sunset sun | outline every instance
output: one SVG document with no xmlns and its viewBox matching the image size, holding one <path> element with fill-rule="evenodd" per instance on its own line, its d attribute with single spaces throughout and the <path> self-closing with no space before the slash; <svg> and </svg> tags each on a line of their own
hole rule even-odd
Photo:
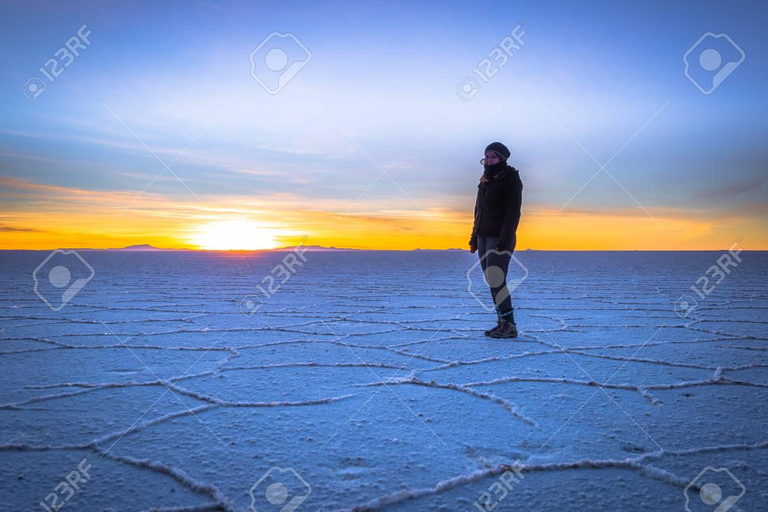
<svg viewBox="0 0 768 512">
<path fill-rule="evenodd" d="M 228 220 L 226 221 L 214 221 L 199 226 L 190 241 L 201 249 L 212 250 L 255 250 L 272 249 L 278 247 L 277 238 L 286 234 L 274 228 L 265 227 L 258 223 L 246 220 Z"/>
</svg>

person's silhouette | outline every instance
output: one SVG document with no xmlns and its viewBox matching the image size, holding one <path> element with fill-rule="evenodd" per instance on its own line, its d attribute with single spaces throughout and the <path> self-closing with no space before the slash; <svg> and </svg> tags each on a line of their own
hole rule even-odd
<svg viewBox="0 0 768 512">
<path fill-rule="evenodd" d="M 523 186 L 518 171 L 507 163 L 510 153 L 507 147 L 499 142 L 489 144 L 485 151 L 485 158 L 480 161 L 484 167 L 484 172 L 480 179 L 474 213 L 474 224 L 469 244 L 471 253 L 478 252 L 486 281 L 490 288 L 498 318 L 497 326 L 485 332 L 486 336 L 497 338 L 513 338 L 517 336 L 517 328 L 510 294 L 506 284 L 506 277 L 511 257 L 516 245 L 516 232 L 521 216 L 522 192 Z"/>
</svg>

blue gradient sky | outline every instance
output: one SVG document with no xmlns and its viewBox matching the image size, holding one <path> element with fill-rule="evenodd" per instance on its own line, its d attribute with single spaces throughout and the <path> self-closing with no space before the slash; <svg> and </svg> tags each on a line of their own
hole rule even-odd
<svg viewBox="0 0 768 512">
<path fill-rule="evenodd" d="M 54 246 L 74 237 L 89 241 L 100 235 L 106 244 L 142 241 L 135 226 L 144 226 L 145 238 L 184 241 L 180 226 L 242 215 L 300 233 L 310 212 L 323 212 L 332 221 L 340 212 L 363 223 L 352 231 L 346 218 L 309 229 L 324 242 L 332 239 L 351 246 L 367 220 L 381 226 L 389 219 L 415 219 L 403 247 L 463 247 L 470 228 L 461 223 L 472 207 L 483 148 L 496 139 L 508 145 L 525 184 L 524 234 L 533 248 L 578 248 L 577 238 L 562 237 L 577 226 L 589 241 L 595 219 L 611 219 L 615 242 L 604 232 L 583 248 L 662 248 L 645 242 L 652 237 L 671 249 L 727 247 L 740 235 L 748 248 L 768 248 L 764 226 L 768 217 L 767 85 L 768 9 L 763 2 L 164 2 L 76 2 L 3 2 L 0 84 L 1 237 L 3 247 Z M 272 31 L 293 33 L 311 50 L 313 59 L 278 95 L 268 95 L 250 76 L 249 53 Z M 745 60 L 712 95 L 704 95 L 683 75 L 683 53 L 707 31 L 727 34 L 746 52 Z M 457 98 L 455 86 L 523 19 L 526 45 L 467 103 Z M 92 44 L 32 103 L 21 94 L 22 85 L 88 18 Z M 179 159 L 155 181 L 163 167 L 145 145 L 167 164 L 200 134 Z M 620 219 L 637 232 L 637 246 L 629 245 Z M 380 247 L 393 247 L 394 233 L 382 234 Z M 609 159 L 626 143 L 605 169 L 593 177 L 600 165 Z M 77 229 L 62 236 L 68 216 Z M 385 177 L 379 169 L 397 161 Z M 429 231 L 430 243 L 416 242 Z M 124 210 L 143 189 L 141 199 Z"/>
</svg>

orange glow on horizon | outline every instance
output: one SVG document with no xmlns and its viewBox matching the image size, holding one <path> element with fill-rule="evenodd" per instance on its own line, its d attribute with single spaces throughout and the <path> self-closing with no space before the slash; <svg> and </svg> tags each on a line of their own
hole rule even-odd
<svg viewBox="0 0 768 512">
<path fill-rule="evenodd" d="M 170 249 L 255 250 L 295 245 L 306 235 L 308 245 L 343 248 L 393 250 L 467 248 L 472 225 L 471 209 L 472 197 L 431 198 L 452 206 L 422 204 L 423 209 L 416 209 L 410 201 L 388 199 L 350 205 L 342 201 L 303 198 L 286 193 L 257 198 L 231 195 L 217 201 L 176 200 L 148 191 L 139 196 L 127 191 L 95 191 L 38 184 L 4 177 L 0 182 L 0 249 L 116 248 L 144 244 Z M 653 208 L 654 218 L 639 208 L 613 211 L 543 208 L 529 204 L 524 206 L 518 236 L 517 250 L 720 250 L 728 247 L 740 236 L 745 250 L 768 250 L 768 239 L 762 210 L 731 214 L 663 208 Z"/>
<path fill-rule="evenodd" d="M 12 223 L 0 217 L 0 249 L 118 248 L 130 245 L 148 244 L 159 248 L 205 250 L 258 250 L 295 245 L 306 234 L 306 244 L 340 248 L 392 250 L 467 248 L 472 222 L 470 214 L 446 210 L 391 212 L 375 214 L 350 213 L 343 215 L 325 211 L 294 211 L 269 227 L 261 221 L 269 216 L 262 213 L 248 217 L 227 218 L 227 214 L 189 219 L 182 215 L 126 214 L 102 233 L 107 217 L 73 213 L 66 218 L 30 213 Z M 768 237 L 757 220 L 743 218 L 721 219 L 717 225 L 705 220 L 685 219 L 676 212 L 656 216 L 659 224 L 642 211 L 607 213 L 562 212 L 552 218 L 554 211 L 524 212 L 518 233 L 517 250 L 718 250 L 729 247 L 739 235 L 746 250 L 760 250 L 768 247 Z"/>
</svg>

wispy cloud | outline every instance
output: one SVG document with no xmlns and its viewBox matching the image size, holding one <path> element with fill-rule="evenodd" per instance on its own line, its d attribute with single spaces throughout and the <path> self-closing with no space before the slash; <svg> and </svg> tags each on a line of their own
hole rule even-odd
<svg viewBox="0 0 768 512">
<path fill-rule="evenodd" d="M 15 233 L 13 232 L 26 233 L 44 233 L 47 231 L 32 228 L 24 227 L 16 227 L 10 226 L 0 223 L 0 232 L 8 232 Z"/>
</svg>

